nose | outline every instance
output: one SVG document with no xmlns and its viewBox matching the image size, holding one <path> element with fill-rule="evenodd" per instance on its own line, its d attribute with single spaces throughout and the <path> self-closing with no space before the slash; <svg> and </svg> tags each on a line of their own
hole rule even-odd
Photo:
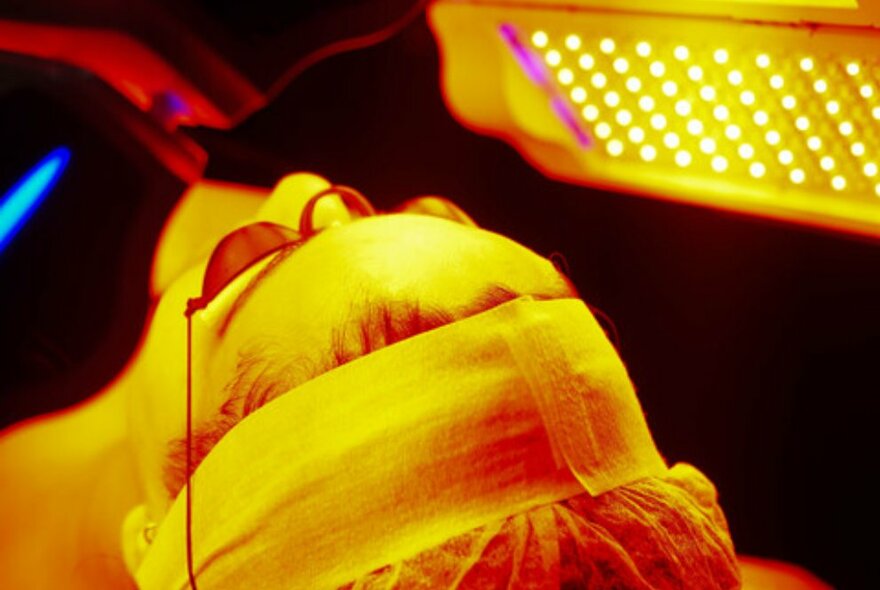
<svg viewBox="0 0 880 590">
<path fill-rule="evenodd" d="M 317 194 L 331 187 L 331 183 L 321 176 L 309 173 L 295 173 L 283 177 L 274 188 L 268 198 L 261 206 L 255 216 L 255 221 L 267 221 L 298 229 L 302 212 L 309 200 Z M 316 203 L 312 216 L 314 228 L 322 228 L 347 222 L 352 216 L 341 198 L 330 194 Z"/>
</svg>

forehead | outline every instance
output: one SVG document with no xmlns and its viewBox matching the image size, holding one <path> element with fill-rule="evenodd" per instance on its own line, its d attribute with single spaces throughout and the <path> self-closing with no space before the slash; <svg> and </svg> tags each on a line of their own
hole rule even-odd
<svg viewBox="0 0 880 590">
<path fill-rule="evenodd" d="M 251 331 L 254 327 L 263 330 L 294 325 L 301 330 L 316 322 L 336 319 L 354 302 L 369 297 L 405 297 L 438 305 L 454 305 L 457 300 L 465 300 L 488 281 L 516 285 L 546 280 L 546 274 L 556 274 L 548 262 L 522 246 L 494 233 L 461 225 L 447 220 L 418 215 L 387 215 L 360 220 L 324 231 L 290 253 L 283 253 L 251 282 L 246 298 L 237 309 L 229 330 Z"/>
<path fill-rule="evenodd" d="M 307 242 L 283 263 L 278 265 L 266 276 L 261 289 L 283 288 L 283 284 L 306 282 L 325 288 L 358 280 L 381 282 L 392 290 L 400 281 L 409 285 L 414 282 L 429 283 L 445 275 L 461 275 L 501 268 L 515 279 L 519 269 L 525 274 L 534 273 L 537 266 L 546 266 L 546 261 L 526 248 L 500 235 L 447 220 L 423 215 L 397 214 L 363 219 L 325 231 Z"/>
</svg>

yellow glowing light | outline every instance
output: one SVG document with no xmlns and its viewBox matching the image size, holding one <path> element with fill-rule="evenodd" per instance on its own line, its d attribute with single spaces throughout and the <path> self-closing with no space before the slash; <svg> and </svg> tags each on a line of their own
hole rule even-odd
<svg viewBox="0 0 880 590">
<path fill-rule="evenodd" d="M 608 143 L 606 148 L 609 154 L 613 156 L 618 156 L 622 154 L 624 147 L 623 143 L 619 140 L 615 139 L 611 139 Z"/>
<path fill-rule="evenodd" d="M 823 93 L 827 91 L 828 87 L 827 81 L 823 79 L 818 79 L 813 83 L 814 90 L 818 93 Z"/>
<path fill-rule="evenodd" d="M 778 131 L 774 130 L 769 130 L 765 135 L 765 141 L 770 145 L 774 146 L 779 144 L 781 140 L 781 136 Z"/>
<path fill-rule="evenodd" d="M 595 135 L 601 139 L 607 139 L 611 134 L 611 126 L 604 122 L 599 122 L 595 128 Z"/>
<path fill-rule="evenodd" d="M 626 85 L 627 90 L 634 93 L 638 92 L 642 86 L 640 79 L 636 77 L 629 77 L 626 81 L 625 85 Z"/>
<path fill-rule="evenodd" d="M 766 168 L 764 164 L 760 162 L 753 162 L 749 167 L 749 174 L 756 178 L 760 178 L 764 176 L 766 172 Z"/>
<path fill-rule="evenodd" d="M 677 85 L 674 81 L 668 80 L 662 84 L 661 89 L 663 94 L 669 97 L 673 96 L 677 91 Z"/>
<path fill-rule="evenodd" d="M 651 44 L 645 41 L 639 41 L 636 46 L 636 53 L 641 57 L 648 57 L 651 53 Z"/>
<path fill-rule="evenodd" d="M 865 145 L 861 142 L 856 142 L 851 145 L 851 153 L 855 156 L 860 157 L 864 155 L 865 151 Z"/>
<path fill-rule="evenodd" d="M 820 159 L 820 166 L 823 170 L 828 171 L 834 168 L 835 163 L 833 158 L 829 156 L 825 156 Z"/>
<path fill-rule="evenodd" d="M 585 89 L 579 86 L 575 86 L 571 91 L 570 95 L 573 101 L 579 104 L 585 102 L 587 97 L 587 93 Z"/>
<path fill-rule="evenodd" d="M 756 65 L 760 68 L 765 68 L 769 67 L 770 63 L 770 57 L 766 54 L 759 54 L 756 59 Z"/>
<path fill-rule="evenodd" d="M 789 110 L 793 109 L 796 105 L 796 99 L 791 95 L 787 95 L 781 100 L 782 104 L 785 109 Z"/>
<path fill-rule="evenodd" d="M 677 165 L 681 167 L 685 167 L 689 165 L 692 160 L 692 156 L 687 150 L 681 150 L 676 153 L 674 158 Z"/>
<path fill-rule="evenodd" d="M 865 84 L 860 87 L 860 93 L 862 97 L 866 98 L 870 98 L 874 95 L 873 89 L 870 85 Z"/>
<path fill-rule="evenodd" d="M 666 117 L 660 113 L 656 113 L 651 116 L 650 123 L 653 128 L 657 130 L 661 130 L 665 128 L 667 123 Z"/>
<path fill-rule="evenodd" d="M 616 45 L 612 39 L 608 38 L 603 38 L 600 43 L 600 49 L 604 54 L 609 54 L 615 51 Z"/>
<path fill-rule="evenodd" d="M 822 144 L 821 139 L 817 136 L 812 136 L 808 138 L 807 143 L 808 148 L 813 151 L 817 151 L 821 148 Z"/>
<path fill-rule="evenodd" d="M 743 80 L 742 74 L 737 70 L 733 70 L 728 73 L 728 80 L 732 85 L 737 86 L 741 84 Z"/>
<path fill-rule="evenodd" d="M 740 95 L 740 99 L 743 104 L 748 106 L 754 104 L 755 100 L 755 94 L 749 90 L 744 90 Z"/>
<path fill-rule="evenodd" d="M 606 105 L 613 108 L 618 106 L 620 103 L 620 97 L 617 92 L 612 90 L 608 92 L 604 95 L 604 101 Z"/>
<path fill-rule="evenodd" d="M 776 74 L 770 77 L 770 86 L 775 89 L 781 89 L 784 85 L 784 80 L 782 76 L 778 74 Z"/>
<path fill-rule="evenodd" d="M 826 109 L 829 114 L 834 115 L 839 113 L 840 107 L 839 103 L 834 100 L 830 100 L 826 105 Z"/>
<path fill-rule="evenodd" d="M 650 96 L 645 95 L 640 98 L 638 103 L 640 108 L 644 111 L 648 112 L 654 109 L 655 103 L 654 99 Z"/>
<path fill-rule="evenodd" d="M 805 116 L 798 116 L 795 121 L 795 126 L 798 130 L 802 131 L 806 131 L 810 127 L 810 123 L 809 119 Z"/>
<path fill-rule="evenodd" d="M 809 57 L 805 57 L 800 60 L 800 66 L 803 71 L 806 72 L 812 71 L 814 67 L 814 61 Z"/>
<path fill-rule="evenodd" d="M 640 155 L 644 161 L 652 161 L 656 158 L 657 152 L 653 146 L 649 145 L 644 145 L 640 150 Z"/>
<path fill-rule="evenodd" d="M 593 56 L 589 53 L 585 53 L 580 56 L 578 63 L 580 67 L 585 70 L 589 70 L 593 68 L 595 64 L 595 60 Z"/>
<path fill-rule="evenodd" d="M 591 83 L 595 88 L 599 89 L 604 88 L 607 83 L 607 79 L 605 75 L 601 72 L 597 72 L 592 75 L 591 79 Z"/>
<path fill-rule="evenodd" d="M 863 170 L 864 174 L 868 177 L 875 177 L 878 173 L 878 167 L 876 163 L 872 162 L 868 162 L 864 165 Z"/>
<path fill-rule="evenodd" d="M 857 75 L 860 71 L 860 67 L 858 63 L 854 62 L 849 62 L 846 66 L 846 72 L 852 76 Z"/>
<path fill-rule="evenodd" d="M 734 124 L 729 124 L 725 129 L 725 135 L 728 139 L 733 140 L 738 140 L 741 136 L 741 129 L 738 125 Z"/>
<path fill-rule="evenodd" d="M 715 99 L 716 93 L 714 87 L 710 86 L 702 86 L 699 92 L 701 98 L 706 101 L 711 101 Z"/>
<path fill-rule="evenodd" d="M 571 51 L 575 51 L 580 48 L 582 43 L 581 38 L 575 34 L 571 34 L 566 37 L 565 42 L 565 46 Z"/>
<path fill-rule="evenodd" d="M 572 83 L 574 79 L 574 74 L 569 68 L 563 68 L 558 72 L 557 77 L 560 83 L 564 85 L 568 85 Z"/>
<path fill-rule="evenodd" d="M 699 144 L 700 150 L 704 153 L 709 154 L 714 153 L 717 147 L 715 140 L 709 137 L 705 137 L 700 140 Z"/>
<path fill-rule="evenodd" d="M 880 120 L 880 106 L 874 106 L 872 110 L 872 117 L 876 120 Z"/>
<path fill-rule="evenodd" d="M 665 73 L 665 65 L 659 61 L 655 61 L 650 64 L 649 69 L 650 73 L 655 77 L 662 77 Z"/>
<path fill-rule="evenodd" d="M 719 64 L 724 64 L 728 62 L 729 58 L 729 54 L 727 50 L 723 49 L 717 49 L 713 55 L 715 62 Z"/>
<path fill-rule="evenodd" d="M 712 158 L 711 163 L 712 168 L 717 172 L 724 172 L 728 167 L 728 162 L 726 158 L 719 155 L 717 155 Z"/>
<path fill-rule="evenodd" d="M 844 177 L 839 175 L 837 175 L 832 178 L 831 184 L 834 189 L 839 191 L 844 189 L 846 186 L 846 181 Z"/>
<path fill-rule="evenodd" d="M 676 103 L 674 108 L 676 113 L 681 116 L 686 116 L 690 114 L 692 109 L 691 104 L 688 100 L 684 99 L 679 99 Z"/>
<path fill-rule="evenodd" d="M 874 188 L 876 196 L 880 196 L 880 184 L 876 184 Z"/>
<path fill-rule="evenodd" d="M 582 115 L 587 121 L 592 122 L 596 121 L 599 115 L 599 110 L 595 105 L 589 104 L 582 109 Z"/>
<path fill-rule="evenodd" d="M 625 126 L 629 125 L 632 121 L 632 116 L 630 112 L 625 109 L 621 109 L 616 115 L 616 120 L 620 125 Z"/>
<path fill-rule="evenodd" d="M 754 149 L 750 144 L 744 143 L 739 146 L 738 152 L 741 158 L 746 159 L 751 159 L 754 155 Z"/>
<path fill-rule="evenodd" d="M 794 184 L 800 184 L 804 182 L 805 178 L 805 173 L 802 169 L 796 168 L 790 171 L 789 177 Z"/>
<path fill-rule="evenodd" d="M 757 125 L 762 126 L 768 123 L 769 119 L 769 115 L 763 110 L 759 110 L 754 113 L 753 118 L 754 121 Z"/>
<path fill-rule="evenodd" d="M 677 148 L 680 144 L 680 138 L 676 133 L 672 132 L 667 132 L 664 136 L 663 141 L 665 146 L 671 149 Z"/>
<path fill-rule="evenodd" d="M 613 65 L 613 69 L 617 72 L 621 74 L 626 73 L 629 69 L 629 63 L 627 59 L 623 57 L 619 57 L 614 60 Z"/>
<path fill-rule="evenodd" d="M 698 135 L 703 133 L 704 128 L 703 124 L 700 120 L 696 119 L 690 119 L 687 124 L 687 131 L 693 135 Z"/>
<path fill-rule="evenodd" d="M 689 56 L 689 51 L 687 47 L 682 45 L 678 45 L 673 52 L 674 57 L 680 61 L 686 60 Z"/>
<path fill-rule="evenodd" d="M 545 31 L 538 30 L 533 33 L 531 40 L 534 46 L 538 48 L 545 48 L 549 40 L 548 36 Z"/>
<path fill-rule="evenodd" d="M 717 105 L 713 110 L 713 115 L 716 119 L 720 121 L 726 121 L 729 117 L 729 109 L 724 105 Z"/>
<path fill-rule="evenodd" d="M 639 127 L 634 126 L 628 131 L 628 136 L 631 142 L 636 143 L 640 143 L 645 139 L 645 134 L 643 130 Z"/>
<path fill-rule="evenodd" d="M 779 152 L 778 157 L 780 163 L 784 165 L 788 165 L 792 163 L 794 158 L 792 153 L 789 149 L 784 149 Z"/>
<path fill-rule="evenodd" d="M 549 50 L 545 55 L 545 61 L 551 66 L 558 66 L 561 62 L 562 58 L 560 52 L 554 49 L 555 50 Z"/>
<path fill-rule="evenodd" d="M 703 76 L 703 71 L 701 67 L 697 65 L 693 65 L 688 68 L 688 77 L 693 81 L 698 81 L 702 80 Z"/>
</svg>

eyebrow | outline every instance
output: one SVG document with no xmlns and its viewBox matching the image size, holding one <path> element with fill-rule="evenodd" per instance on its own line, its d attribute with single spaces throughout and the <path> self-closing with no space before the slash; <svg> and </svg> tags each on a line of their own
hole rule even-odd
<svg viewBox="0 0 880 590">
<path fill-rule="evenodd" d="M 266 400 L 271 391 L 260 394 L 256 389 L 271 386 L 273 382 L 266 374 L 268 368 L 266 364 L 267 358 L 256 349 L 250 349 L 240 354 L 234 377 L 223 388 L 227 395 L 227 399 L 206 423 L 193 428 L 191 439 L 191 472 L 194 472 L 201 462 L 225 434 L 256 408 L 249 406 L 255 403 L 254 399 Z M 163 483 L 171 498 L 176 497 L 187 481 L 187 440 L 185 436 L 169 441 L 163 469 Z"/>
<path fill-rule="evenodd" d="M 235 318 L 250 298 L 258 285 L 270 275 L 276 269 L 279 264 L 285 260 L 300 247 L 305 243 L 303 242 L 292 242 L 274 253 L 270 255 L 273 257 L 268 264 L 258 272 L 255 276 L 251 278 L 244 290 L 237 296 L 230 309 L 218 327 L 217 332 L 218 336 L 223 336 Z"/>
</svg>

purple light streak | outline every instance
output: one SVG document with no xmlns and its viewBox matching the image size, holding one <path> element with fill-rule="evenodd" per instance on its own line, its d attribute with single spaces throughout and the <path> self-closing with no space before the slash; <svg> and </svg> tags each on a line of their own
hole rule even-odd
<svg viewBox="0 0 880 590">
<path fill-rule="evenodd" d="M 541 57 L 526 47 L 522 41 L 516 28 L 508 22 L 498 27 L 502 38 L 511 50 L 515 58 L 530 80 L 537 85 L 544 89 L 549 96 L 552 110 L 574 136 L 580 146 L 585 149 L 593 147 L 592 137 L 582 124 L 565 97 L 553 83 Z"/>
<path fill-rule="evenodd" d="M 507 24 L 503 24 L 500 28 L 500 34 L 529 78 L 537 85 L 545 87 L 549 86 L 549 76 L 540 58 L 533 52 L 527 49 L 520 39 L 517 30 L 513 25 Z"/>
<path fill-rule="evenodd" d="M 557 95 L 551 98 L 551 105 L 554 112 L 572 133 L 582 148 L 590 148 L 593 144 L 592 138 L 581 125 L 578 118 L 567 101 L 562 97 Z"/>
</svg>

